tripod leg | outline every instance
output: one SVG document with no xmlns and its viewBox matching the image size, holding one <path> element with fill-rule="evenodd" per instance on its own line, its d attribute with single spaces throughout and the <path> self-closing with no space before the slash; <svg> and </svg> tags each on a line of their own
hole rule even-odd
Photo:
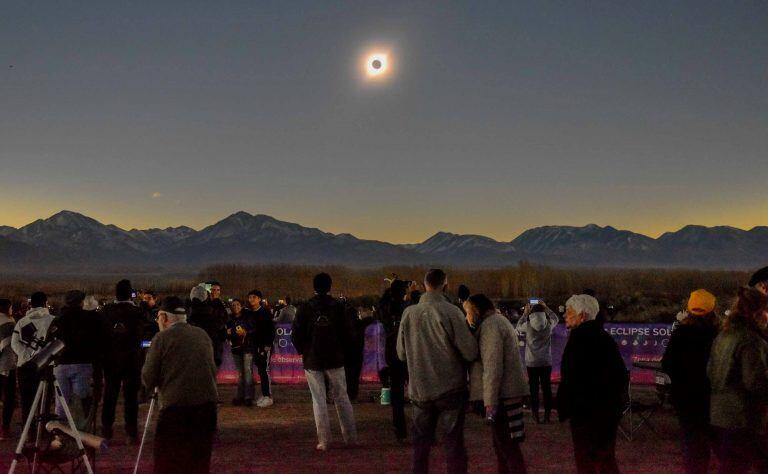
<svg viewBox="0 0 768 474">
<path fill-rule="evenodd" d="M 141 441 L 133 474 L 137 474 L 147 433 L 151 420 L 151 418 L 156 401 L 157 397 L 157 389 L 156 389 L 152 396 L 149 407 Z"/>
<path fill-rule="evenodd" d="M 88 473 L 93 474 L 93 471 L 88 457 L 81 439 L 80 433 L 74 420 L 65 398 L 62 393 L 58 382 L 54 379 L 53 384 L 55 392 L 55 396 L 63 410 L 67 419 L 70 428 L 75 436 L 74 437 L 77 446 L 81 455 L 84 464 Z"/>
<path fill-rule="evenodd" d="M 23 456 L 23 448 L 29 434 L 32 422 L 36 415 L 37 408 L 40 402 L 44 388 L 42 382 L 38 387 L 33 403 L 31 407 L 15 452 L 15 456 L 13 461 L 9 470 L 9 474 L 13 474 L 19 459 Z"/>
</svg>

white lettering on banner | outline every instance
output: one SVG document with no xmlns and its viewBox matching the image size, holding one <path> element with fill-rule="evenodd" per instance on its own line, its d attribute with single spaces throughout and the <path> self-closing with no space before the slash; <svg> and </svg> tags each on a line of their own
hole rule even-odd
<svg viewBox="0 0 768 474">
<path fill-rule="evenodd" d="M 280 327 L 276 328 L 276 335 L 279 336 L 290 336 L 292 333 L 292 328 L 287 328 Z"/>
</svg>

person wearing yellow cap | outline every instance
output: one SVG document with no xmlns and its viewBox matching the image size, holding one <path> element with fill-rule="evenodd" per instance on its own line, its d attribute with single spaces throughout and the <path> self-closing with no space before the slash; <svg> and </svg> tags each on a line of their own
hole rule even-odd
<svg viewBox="0 0 768 474">
<path fill-rule="evenodd" d="M 712 440 L 712 433 L 709 416 L 710 400 L 710 385 L 707 376 L 707 366 L 713 341 L 718 334 L 718 320 L 714 312 L 716 305 L 716 297 L 706 290 L 700 289 L 691 293 L 687 306 L 687 316 L 683 318 L 673 332 L 662 360 L 663 369 L 671 379 L 670 397 L 682 430 L 682 452 L 686 472 L 690 474 L 708 472 Z"/>
</svg>

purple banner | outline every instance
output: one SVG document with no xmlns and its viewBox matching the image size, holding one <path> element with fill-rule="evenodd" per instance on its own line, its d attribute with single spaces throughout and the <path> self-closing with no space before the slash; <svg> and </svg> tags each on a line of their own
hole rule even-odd
<svg viewBox="0 0 768 474">
<path fill-rule="evenodd" d="M 672 328 L 672 324 L 622 323 L 607 323 L 604 328 L 616 341 L 626 365 L 630 371 L 633 383 L 650 384 L 655 383 L 655 372 L 651 370 L 634 367 L 634 362 L 656 362 L 660 361 L 668 343 Z M 291 324 L 280 324 L 276 326 L 277 334 L 271 361 L 272 382 L 279 384 L 283 383 L 290 384 L 301 383 L 305 381 L 301 356 L 296 351 L 291 341 Z M 384 354 L 385 338 L 383 327 L 378 321 L 367 327 L 365 335 L 365 346 L 361 381 L 366 382 L 378 382 L 378 371 L 386 366 Z M 555 329 L 552 346 L 553 364 L 553 380 L 557 381 L 560 377 L 560 363 L 568 332 L 562 324 Z M 218 377 L 219 383 L 237 383 L 237 374 L 227 345 Z M 525 343 L 521 338 L 520 347 L 524 352 Z"/>
</svg>

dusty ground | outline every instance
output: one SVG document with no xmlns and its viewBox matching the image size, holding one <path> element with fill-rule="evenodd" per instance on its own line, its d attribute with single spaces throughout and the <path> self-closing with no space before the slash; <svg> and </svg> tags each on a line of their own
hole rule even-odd
<svg viewBox="0 0 768 474">
<path fill-rule="evenodd" d="M 316 441 L 308 389 L 304 386 L 274 386 L 276 404 L 268 409 L 233 407 L 228 403 L 232 396 L 232 386 L 222 386 L 221 399 L 227 402 L 219 408 L 220 434 L 214 447 L 212 471 L 216 473 L 351 472 L 405 472 L 409 470 L 411 455 L 410 446 L 396 443 L 390 427 L 390 409 L 368 401 L 360 401 L 354 405 L 362 445 L 353 449 L 334 444 L 327 453 L 317 453 L 314 449 Z M 654 415 L 653 419 L 661 437 L 644 428 L 639 431 L 634 441 L 619 440 L 617 454 L 623 472 L 677 472 L 681 471 L 676 423 L 668 407 Z M 574 472 L 568 426 L 557 424 L 535 425 L 526 413 L 527 438 L 522 447 L 530 472 Z M 495 472 L 495 457 L 487 430 L 479 416 L 469 415 L 466 432 L 471 473 Z M 138 448 L 124 445 L 122 427 L 118 424 L 114 442 L 108 453 L 97 457 L 97 472 L 108 473 L 127 473 L 132 471 Z M 15 442 L 0 442 L 0 466 L 7 468 L 11 460 Z M 152 442 L 150 434 L 139 472 L 151 472 Z M 441 447 L 433 451 L 432 464 L 434 472 L 445 472 Z M 365 386 L 362 393 L 376 393 L 376 387 Z M 141 406 L 142 426 L 148 405 Z M 653 394 L 646 391 L 642 396 L 650 400 Z M 335 420 L 334 432 L 338 439 L 338 424 Z"/>
</svg>

